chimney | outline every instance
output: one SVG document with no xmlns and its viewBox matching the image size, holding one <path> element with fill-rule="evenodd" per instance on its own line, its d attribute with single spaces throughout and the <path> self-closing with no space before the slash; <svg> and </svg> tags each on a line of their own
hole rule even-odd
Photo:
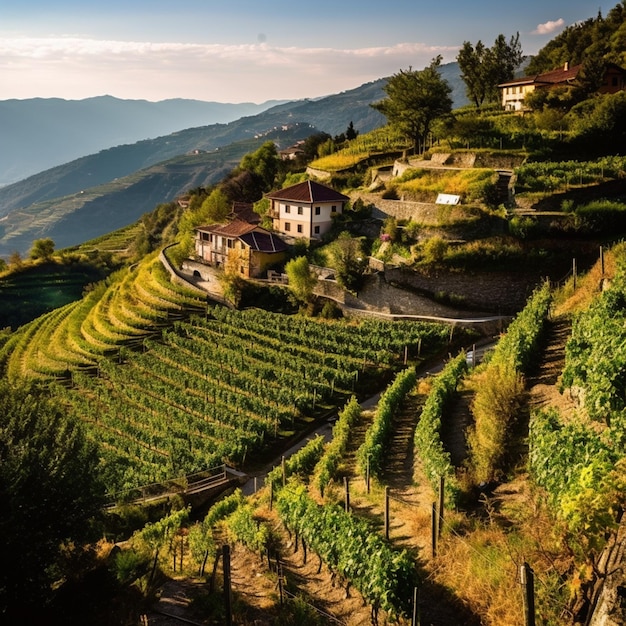
<svg viewBox="0 0 626 626">
<path fill-rule="evenodd" d="M 569 69 L 569 61 L 566 61 L 564 65 L 564 71 L 568 71 Z"/>
</svg>

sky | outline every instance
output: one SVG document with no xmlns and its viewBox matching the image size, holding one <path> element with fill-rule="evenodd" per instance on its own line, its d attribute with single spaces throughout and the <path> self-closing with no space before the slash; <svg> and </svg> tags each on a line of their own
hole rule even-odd
<svg viewBox="0 0 626 626">
<path fill-rule="evenodd" d="M 0 0 L 0 100 L 55 97 L 74 100 L 103 95 L 154 101 L 177 98 L 233 103 L 314 98 L 342 92 L 409 68 L 423 69 L 439 54 L 445 63 L 454 61 L 464 41 L 491 46 L 500 33 L 508 39 L 519 32 L 523 53 L 531 56 L 569 25 L 610 11 L 619 1 L 531 0 L 508 2 L 485 0 L 311 0 L 93 0 Z"/>
</svg>

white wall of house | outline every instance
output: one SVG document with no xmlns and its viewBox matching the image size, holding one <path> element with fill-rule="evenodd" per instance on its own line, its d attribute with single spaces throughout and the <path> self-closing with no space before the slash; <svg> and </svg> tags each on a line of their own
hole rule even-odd
<svg viewBox="0 0 626 626">
<path fill-rule="evenodd" d="M 523 102 L 526 95 L 535 89 L 535 85 L 519 85 L 515 86 L 511 86 L 502 88 L 502 106 L 505 110 L 512 111 L 519 111 L 524 109 Z"/>
<path fill-rule="evenodd" d="M 278 202 L 278 222 L 274 224 L 277 231 L 293 237 L 304 237 L 310 239 L 318 238 L 330 230 L 332 223 L 332 217 L 342 212 L 343 206 L 341 202 L 302 204 Z"/>
</svg>

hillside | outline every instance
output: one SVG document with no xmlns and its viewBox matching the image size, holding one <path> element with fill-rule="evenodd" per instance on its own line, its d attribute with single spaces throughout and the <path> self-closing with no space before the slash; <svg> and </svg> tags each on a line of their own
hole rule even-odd
<svg viewBox="0 0 626 626">
<path fill-rule="evenodd" d="M 234 104 L 180 99 L 173 99 L 156 102 L 140 100 L 122 100 L 108 95 L 75 101 L 70 101 L 57 98 L 41 98 L 0 101 L 0 134 L 3 140 L 3 149 L 0 155 L 0 187 L 26 178 L 34 174 L 108 148 L 168 134 L 188 128 L 216 124 L 225 124 L 245 116 L 255 115 L 277 104 L 275 100 L 261 104 L 245 103 Z"/>
<path fill-rule="evenodd" d="M 295 125 L 283 130 L 274 130 L 228 144 L 221 148 L 203 149 L 197 154 L 190 154 L 180 145 L 181 155 L 135 171 L 129 175 L 120 174 L 125 168 L 117 160 L 120 151 L 113 149 L 100 154 L 98 158 L 87 158 L 36 176 L 0 191 L 0 196 L 15 189 L 30 195 L 22 208 L 13 210 L 0 219 L 0 256 L 7 256 L 16 250 L 24 254 L 30 249 L 33 239 L 50 236 L 59 248 L 73 246 L 133 223 L 160 203 L 167 203 L 190 189 L 214 184 L 230 172 L 245 154 L 258 148 L 263 142 L 271 139 L 284 148 L 311 134 L 313 129 L 307 125 Z M 100 177 L 110 179 L 94 186 L 97 175 L 92 175 L 91 167 L 99 167 Z M 139 149 L 126 163 L 142 156 Z M 69 192 L 79 182 L 85 183 L 84 187 Z M 28 202 L 35 196 L 47 196 L 33 203 Z M 40 194 L 37 193 L 37 183 L 41 184 Z"/>
<path fill-rule="evenodd" d="M 26 253 L 35 237 L 50 236 L 61 245 L 71 245 L 109 231 L 101 220 L 100 205 L 94 207 L 95 217 L 90 219 L 87 210 L 81 212 L 75 225 L 69 215 L 74 212 L 77 200 L 70 197 L 88 190 L 90 198 L 97 197 L 115 228 L 126 225 L 160 202 L 166 202 L 201 180 L 206 184 L 219 180 L 232 163 L 207 157 L 205 173 L 201 176 L 191 176 L 181 185 L 171 185 L 169 180 L 158 180 L 157 170 L 152 171 L 155 192 L 145 196 L 132 194 L 122 197 L 116 184 L 107 190 L 94 188 L 196 150 L 210 152 L 259 136 L 265 136 L 274 129 L 298 126 L 302 128 L 310 127 L 309 134 L 317 130 L 333 135 L 344 132 L 351 121 L 358 132 L 365 133 L 384 124 L 386 119 L 369 105 L 385 96 L 382 89 L 388 79 L 381 79 L 355 89 L 322 98 L 279 104 L 259 114 L 249 116 L 227 123 L 186 129 L 172 134 L 106 149 L 36 174 L 16 183 L 0 188 L 0 257 L 15 251 Z M 462 106 L 467 102 L 459 76 L 457 63 L 442 65 L 441 72 L 452 87 L 455 106 Z M 86 204 L 79 198 L 79 206 Z"/>
</svg>

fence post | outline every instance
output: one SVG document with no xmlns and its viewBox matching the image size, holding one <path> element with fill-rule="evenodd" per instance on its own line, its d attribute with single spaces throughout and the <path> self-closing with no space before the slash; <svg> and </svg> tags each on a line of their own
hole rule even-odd
<svg viewBox="0 0 626 626">
<path fill-rule="evenodd" d="M 520 577 L 522 588 L 525 619 L 525 626 L 535 626 L 535 612 L 534 589 L 534 572 L 528 563 L 524 562 L 520 567 Z"/>
<path fill-rule="evenodd" d="M 420 618 L 418 605 L 419 591 L 417 586 L 415 585 L 413 595 L 413 606 L 412 619 L 411 626 L 420 626 Z"/>
<path fill-rule="evenodd" d="M 230 563 L 230 548 L 228 544 L 224 544 L 223 547 L 223 570 L 224 582 L 223 587 L 225 612 L 226 620 L 226 626 L 232 626 L 231 580 Z"/>
<path fill-rule="evenodd" d="M 603 246 L 600 246 L 600 254 L 601 272 L 601 276 L 604 277 L 605 269 L 604 259 L 604 255 Z"/>
<path fill-rule="evenodd" d="M 277 565 L 278 571 L 278 583 L 279 589 L 280 605 L 283 606 L 284 601 L 283 586 L 284 582 L 283 581 L 283 572 L 282 563 L 279 561 Z"/>
<path fill-rule="evenodd" d="M 385 490 L 384 495 L 385 499 L 384 508 L 384 527 L 385 537 L 388 541 L 389 537 L 389 529 L 390 525 L 389 512 L 389 487 L 385 485 Z"/>
<path fill-rule="evenodd" d="M 431 534 L 432 554 L 433 559 L 436 557 L 437 547 L 437 506 L 435 502 L 432 503 L 431 526 Z"/>
<path fill-rule="evenodd" d="M 444 504 L 445 482 L 445 477 L 440 475 L 439 488 L 439 513 L 438 530 L 437 534 L 438 538 L 442 535 L 441 534 L 444 522 Z"/>
</svg>

